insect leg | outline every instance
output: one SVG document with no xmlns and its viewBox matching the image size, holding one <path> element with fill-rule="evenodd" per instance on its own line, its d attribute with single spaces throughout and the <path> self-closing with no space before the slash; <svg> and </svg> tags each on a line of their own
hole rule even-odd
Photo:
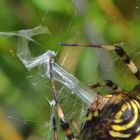
<svg viewBox="0 0 140 140">
<path fill-rule="evenodd" d="M 58 135 L 56 123 L 55 117 L 53 115 L 52 122 L 54 134 L 54 140 L 58 140 Z"/>
<path fill-rule="evenodd" d="M 80 129 L 76 121 L 77 120 L 71 119 L 70 120 L 71 125 L 75 128 L 75 130 L 79 133 L 80 133 Z"/>
<path fill-rule="evenodd" d="M 138 95 L 140 94 L 140 83 L 136 85 L 130 92 L 131 94 Z"/>
<path fill-rule="evenodd" d="M 65 121 L 64 113 L 63 112 L 59 103 L 57 96 L 56 88 L 55 87 L 55 83 L 53 77 L 53 71 L 52 67 L 53 59 L 50 59 L 49 63 L 50 69 L 50 79 L 52 88 L 52 92 L 55 103 L 55 106 L 56 112 L 60 120 L 61 126 L 61 127 L 63 130 L 66 137 L 70 140 L 77 140 L 77 138 L 75 138 L 75 137 L 71 129 L 70 130 L 70 126 L 69 123 Z M 55 127 L 55 120 L 53 120 L 54 125 Z M 55 131 L 55 136 L 56 134 L 56 129 L 54 129 Z M 57 140 L 56 138 L 55 140 Z M 56 137 L 57 139 L 57 136 Z"/>
<path fill-rule="evenodd" d="M 106 80 L 103 82 L 99 82 L 94 84 L 90 84 L 89 87 L 92 89 L 99 88 L 97 87 L 102 87 L 106 86 L 114 90 L 115 91 L 121 91 L 121 89 L 118 85 L 117 87 L 117 84 L 116 84 L 110 80 Z"/>
<path fill-rule="evenodd" d="M 110 45 L 104 45 L 88 44 L 71 44 L 61 43 L 58 45 L 63 46 L 68 46 L 75 47 L 75 46 L 79 47 L 77 46 L 82 47 L 90 47 L 101 48 L 106 50 L 115 52 L 121 59 L 121 60 L 125 62 L 128 67 L 138 80 L 140 80 L 140 72 L 139 70 L 135 64 L 129 57 L 123 49 L 120 44 Z"/>
</svg>

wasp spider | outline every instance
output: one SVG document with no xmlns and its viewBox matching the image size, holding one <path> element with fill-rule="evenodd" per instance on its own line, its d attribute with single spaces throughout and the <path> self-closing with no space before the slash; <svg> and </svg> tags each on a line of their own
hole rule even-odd
<svg viewBox="0 0 140 140">
<path fill-rule="evenodd" d="M 78 134 L 76 135 L 73 133 L 70 127 L 70 122 L 66 121 L 58 99 L 56 94 L 55 83 L 54 85 L 52 66 L 53 61 L 51 59 L 50 62 L 50 74 L 52 89 L 53 97 L 55 101 L 55 106 L 56 112 L 60 120 L 61 126 L 63 130 L 66 137 L 70 140 L 140 140 L 140 99 L 137 95 L 140 91 L 140 83 L 129 92 L 127 93 L 122 91 L 116 84 L 109 80 L 103 81 L 105 82 L 90 85 L 91 88 L 95 88 L 103 86 L 107 86 L 113 89 L 114 91 L 113 93 L 102 97 L 99 94 L 97 99 L 88 107 L 87 112 L 84 119 L 80 129 L 78 127 L 75 121 L 73 119 L 71 124 L 76 128 Z M 140 80 L 140 72 L 137 67 L 121 47 L 120 45 L 105 45 L 83 44 L 71 44 L 61 43 L 58 45 L 63 46 L 69 46 L 73 47 L 77 46 L 86 47 L 92 47 L 101 48 L 110 51 L 115 52 L 128 67 L 138 80 Z M 57 128 L 56 127 L 55 117 L 54 116 L 53 120 L 54 140 L 58 140 Z"/>
</svg>

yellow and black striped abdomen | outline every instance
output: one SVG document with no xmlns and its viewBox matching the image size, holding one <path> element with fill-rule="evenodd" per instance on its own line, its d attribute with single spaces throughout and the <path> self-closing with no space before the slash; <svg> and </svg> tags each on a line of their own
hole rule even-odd
<svg viewBox="0 0 140 140">
<path fill-rule="evenodd" d="M 131 94 L 127 94 L 120 93 L 113 95 L 111 95 L 108 99 L 108 96 L 105 97 L 107 100 L 102 108 L 103 103 L 102 102 L 98 103 L 97 107 L 94 103 L 88 110 L 87 114 L 84 121 L 82 125 L 80 136 L 80 140 L 140 140 L 140 99 L 136 96 Z"/>
</svg>

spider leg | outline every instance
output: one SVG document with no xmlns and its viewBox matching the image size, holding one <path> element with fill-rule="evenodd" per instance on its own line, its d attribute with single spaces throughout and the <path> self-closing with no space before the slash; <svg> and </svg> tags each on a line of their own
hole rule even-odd
<svg viewBox="0 0 140 140">
<path fill-rule="evenodd" d="M 82 47 L 90 47 L 101 48 L 106 50 L 115 52 L 121 59 L 121 60 L 125 62 L 128 67 L 138 80 L 140 80 L 140 72 L 136 65 L 134 63 L 129 57 L 123 49 L 120 44 L 110 45 L 104 45 L 88 44 L 71 44 L 61 43 L 58 45 L 63 46 L 68 46 L 75 47 L 75 46 L 79 47 L 77 46 Z"/>
<path fill-rule="evenodd" d="M 71 124 L 75 129 L 78 133 L 80 133 L 80 129 L 78 125 L 76 120 L 72 119 L 70 119 L 70 122 Z"/>
<path fill-rule="evenodd" d="M 140 83 L 136 85 L 130 92 L 130 93 L 136 95 L 137 97 L 140 93 Z"/>
<path fill-rule="evenodd" d="M 50 59 L 49 63 L 50 69 L 50 79 L 52 88 L 52 92 L 55 103 L 55 109 L 58 116 L 60 120 L 61 126 L 61 127 L 63 130 L 66 137 L 70 140 L 77 140 L 77 138 L 75 138 L 75 137 L 71 129 L 70 130 L 70 126 L 69 123 L 65 121 L 64 113 L 63 112 L 60 105 L 58 100 L 56 91 L 55 84 L 53 77 L 53 71 L 52 67 L 53 59 Z M 57 134 L 56 127 L 55 127 L 56 125 L 55 120 L 54 118 L 53 122 L 54 136 L 55 134 L 54 139 L 56 140 L 58 139 Z"/>
<path fill-rule="evenodd" d="M 56 123 L 55 117 L 53 115 L 52 121 L 54 134 L 54 140 L 58 140 L 58 135 Z"/>
<path fill-rule="evenodd" d="M 116 84 L 110 80 L 106 80 L 103 82 L 99 82 L 94 84 L 90 84 L 89 87 L 92 89 L 99 88 L 97 87 L 102 87 L 106 86 L 112 89 L 117 92 L 117 91 L 121 91 L 121 89 L 118 85 L 117 87 L 117 84 Z"/>
</svg>

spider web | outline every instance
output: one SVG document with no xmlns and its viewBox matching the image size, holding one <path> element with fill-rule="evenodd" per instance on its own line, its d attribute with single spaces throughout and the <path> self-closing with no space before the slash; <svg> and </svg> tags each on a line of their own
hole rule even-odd
<svg viewBox="0 0 140 140">
<path fill-rule="evenodd" d="M 38 110 L 38 114 L 44 114 L 39 116 L 37 113 L 31 114 L 29 112 L 28 106 L 26 106 L 24 112 L 30 115 L 26 115 L 21 113 L 19 116 L 15 113 L 8 111 L 7 110 L 8 118 L 17 125 L 17 128 L 22 129 L 25 127 L 25 130 L 32 131 L 32 129 L 26 129 L 31 127 L 32 125 L 35 130 L 31 132 L 30 136 L 25 139 L 30 140 L 45 140 L 43 139 L 51 140 L 53 139 L 52 120 L 51 122 L 52 117 L 55 113 L 51 105 L 52 101 L 51 92 L 51 87 L 48 80 L 44 74 L 44 68 L 40 67 L 39 68 L 35 68 L 28 73 L 26 79 L 20 86 L 24 87 L 26 82 L 30 82 L 32 89 L 30 95 L 23 96 L 23 98 L 27 99 L 27 103 L 30 107 L 31 105 L 29 104 L 30 100 L 29 98 L 34 97 L 31 101 L 34 107 Z M 84 24 L 84 31 L 78 30 L 79 23 L 75 28 L 72 28 L 72 25 L 76 23 L 78 17 L 77 15 L 82 13 L 86 9 L 84 1 L 79 5 L 78 1 L 70 1 L 76 5 L 76 10 L 73 11 L 73 18 L 69 20 L 69 23 L 66 22 L 67 16 L 63 19 L 57 32 L 57 35 L 54 33 L 50 33 L 47 27 L 47 18 L 48 14 L 43 17 L 42 26 L 39 26 L 35 29 L 38 29 L 37 33 L 47 33 L 51 34 L 51 36 L 53 43 L 49 49 L 49 47 L 46 49 L 55 50 L 56 46 L 55 44 L 59 42 L 79 42 L 85 33 L 87 34 L 87 38 L 90 42 L 100 44 L 105 42 L 103 35 L 102 36 L 101 31 L 98 27 L 97 29 L 96 20 L 94 25 L 86 22 Z M 63 84 L 56 82 L 57 91 L 59 95 L 59 99 L 67 120 L 71 118 L 76 118 L 78 121 L 79 126 L 80 126 L 85 110 L 86 106 L 82 100 L 76 97 L 73 90 L 70 90 Z M 93 67 L 89 68 L 96 75 L 98 70 L 95 70 L 99 65 L 100 69 L 100 76 L 94 76 L 91 79 L 91 71 L 89 77 L 88 74 L 89 71 L 84 70 L 88 72 L 85 74 L 87 77 L 85 81 L 81 78 L 86 84 L 93 82 L 101 81 L 103 79 L 108 79 L 108 77 L 112 78 L 113 76 L 112 71 L 114 70 L 114 66 L 112 60 L 112 55 L 105 51 L 99 50 L 95 50 L 96 54 L 92 49 L 92 53 L 94 59 L 89 61 L 90 58 L 84 61 L 87 63 L 94 64 L 94 69 Z M 57 55 L 56 62 L 65 67 L 66 63 L 69 63 L 69 57 L 73 49 L 69 48 L 65 50 L 62 56 L 59 56 L 60 52 L 62 52 L 61 48 L 57 47 L 56 51 Z M 28 33 L 33 30 L 29 30 L 29 32 L 24 32 L 26 34 L 20 34 L 22 37 L 30 42 L 34 42 L 30 45 L 35 44 L 31 47 L 34 51 L 37 47 L 42 47 L 42 44 L 39 44 L 38 38 L 32 38 L 32 34 Z M 113 58 L 118 66 L 122 70 L 118 72 L 126 73 L 126 67 L 123 68 L 122 63 L 114 55 Z M 63 133 L 60 127 L 59 119 L 57 117 L 57 128 L 58 126 L 59 139 L 64 139 Z M 2 32 L 1 35 L 9 37 L 14 36 L 19 36 L 19 32 L 6 33 Z M 137 55 L 139 55 L 139 51 L 136 52 L 133 48 L 133 52 L 128 51 L 130 55 L 135 54 L 135 59 L 137 59 Z M 80 70 L 72 70 L 73 75 L 80 76 Z M 63 31 L 65 35 L 61 38 L 57 36 L 58 34 Z M 26 55 L 27 60 L 31 55 L 28 49 L 26 51 L 27 57 Z M 18 55 L 21 56 L 23 51 L 19 46 Z M 19 44 L 25 45 L 24 42 L 19 42 Z M 86 55 L 86 51 L 81 55 L 83 56 Z M 136 9 L 137 11 L 139 7 L 137 5 Z M 32 117 L 33 115 L 37 115 L 37 117 Z M 78 64 L 78 60 L 74 65 Z M 119 82 L 119 78 L 115 81 Z M 30 52 L 34 54 L 37 52 Z M 87 53 L 89 55 L 89 49 Z M 23 106 L 21 104 L 17 106 Z M 66 26 L 65 31 L 63 30 Z M 87 57 L 89 56 L 85 56 L 84 59 Z M 23 39 L 19 41 L 24 41 Z M 28 67 L 27 64 L 24 65 Z M 10 51 L 13 53 L 13 50 Z M 107 62 L 107 66 L 105 62 Z M 86 66 L 85 67 L 87 70 Z"/>
<path fill-rule="evenodd" d="M 28 132 L 32 131 L 32 127 L 30 131 L 30 126 L 37 126 L 37 130 L 29 137 L 27 136 L 26 140 L 37 139 L 41 140 L 45 139 L 49 140 L 53 139 L 52 120 L 51 122 L 52 116 L 53 115 L 57 114 L 53 111 L 51 103 L 52 105 L 51 91 L 50 93 L 51 87 L 49 86 L 49 82 L 46 78 L 47 73 L 46 69 L 41 67 L 43 63 L 47 62 L 47 58 L 45 54 L 40 57 L 32 58 L 28 47 L 27 46 L 29 42 L 33 42 L 36 45 L 40 46 L 40 45 L 37 41 L 32 38 L 33 35 L 46 33 L 50 34 L 50 33 L 47 27 L 44 27 L 41 25 L 33 29 L 25 30 L 18 31 L 5 33 L 6 32 L 1 32 L 0 35 L 3 36 L 9 37 L 16 36 L 19 38 L 18 41 L 18 49 L 17 54 L 20 59 L 23 63 L 25 67 L 29 69 L 30 71 L 27 75 L 27 81 L 31 83 L 32 87 L 36 90 L 41 93 L 43 91 L 42 86 L 43 88 L 45 87 L 48 93 L 46 94 L 43 93 L 41 96 L 40 103 L 39 105 L 44 103 L 48 111 L 46 111 L 46 116 L 44 120 L 44 121 L 34 118 L 36 119 L 28 119 L 28 117 L 24 116 L 18 117 L 16 113 L 12 113 L 8 111 L 7 110 L 8 117 L 13 123 L 17 125 L 17 127 L 21 132 L 24 127 L 25 130 L 26 128 Z M 79 99 L 74 98 L 76 97 L 74 93 L 75 92 L 73 87 L 70 87 L 71 90 L 69 90 L 63 85 L 65 84 L 56 83 L 57 91 L 62 108 L 64 111 L 67 120 L 71 119 L 72 118 L 76 118 L 76 120 L 78 120 L 80 126 L 80 124 L 82 119 L 83 113 L 84 115 L 86 105 Z M 69 31 L 76 17 L 76 13 L 75 11 L 73 17 L 70 22 L 67 26 L 66 35 Z M 59 139 L 64 139 L 64 135 L 61 135 L 62 131 L 58 129 L 58 134 L 60 131 Z M 61 64 L 61 65 L 65 63 L 67 55 L 69 55 L 68 51 L 67 54 L 64 58 Z M 73 37 L 73 40 L 76 40 L 77 37 L 79 32 Z M 39 65 L 40 67 L 32 71 L 31 69 L 37 66 Z M 57 117 L 58 127 L 59 128 L 60 122 L 59 124 L 59 120 Z M 62 24 L 62 25 L 65 24 L 65 18 Z M 20 86 L 24 86 L 25 81 Z M 10 53 L 13 53 L 12 49 Z M 68 103 L 69 101 L 69 105 L 65 105 Z M 44 18 L 43 20 L 43 25 L 44 23 Z M 43 134 L 38 134 L 41 132 Z M 60 78 L 58 81 L 61 80 Z M 38 113 L 40 113 L 39 110 Z M 59 48 L 58 51 L 59 53 Z M 51 54 L 54 55 L 56 54 Z"/>
</svg>

